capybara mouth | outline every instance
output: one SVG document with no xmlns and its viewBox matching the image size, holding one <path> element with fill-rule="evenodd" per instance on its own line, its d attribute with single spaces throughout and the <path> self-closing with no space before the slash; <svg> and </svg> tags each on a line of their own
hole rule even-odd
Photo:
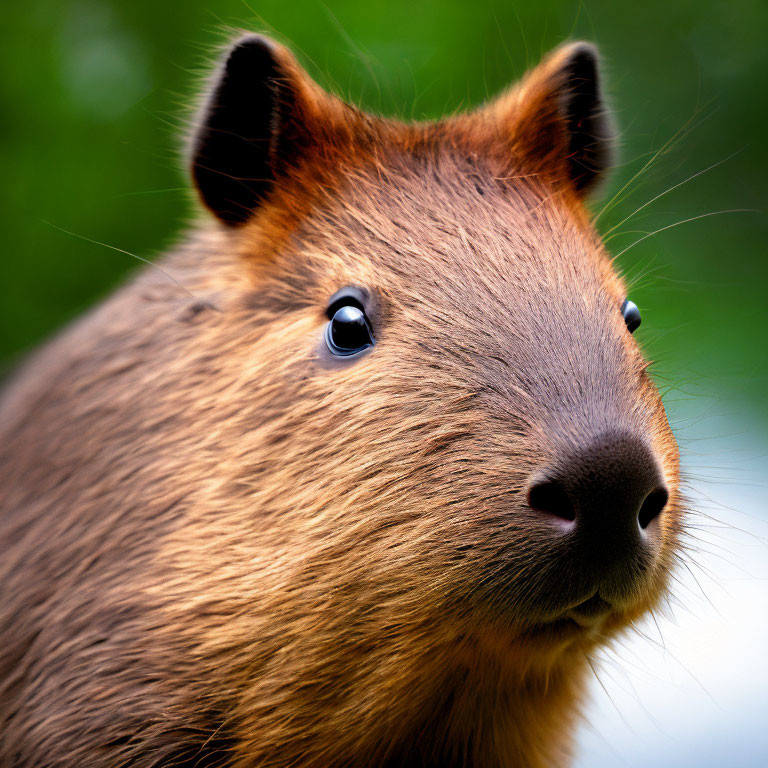
<svg viewBox="0 0 768 768">
<path fill-rule="evenodd" d="M 607 619 L 615 613 L 615 608 L 596 593 L 589 598 L 577 604 L 566 609 L 553 618 L 535 624 L 526 629 L 523 636 L 538 641 L 549 639 L 556 642 L 581 635 L 588 635 L 601 629 Z"/>
<path fill-rule="evenodd" d="M 583 628 L 591 628 L 600 623 L 613 609 L 611 604 L 602 599 L 597 592 L 593 596 L 570 609 L 567 613 L 567 617 Z"/>
</svg>

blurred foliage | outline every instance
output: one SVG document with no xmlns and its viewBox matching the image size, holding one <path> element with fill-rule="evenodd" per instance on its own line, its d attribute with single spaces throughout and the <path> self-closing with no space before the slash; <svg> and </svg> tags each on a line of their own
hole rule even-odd
<svg viewBox="0 0 768 768">
<path fill-rule="evenodd" d="M 644 325 L 638 334 L 660 365 L 661 384 L 684 398 L 700 390 L 728 404 L 745 399 L 765 418 L 768 357 L 762 334 L 765 306 L 767 206 L 765 121 L 768 117 L 768 4 L 763 0 L 649 0 L 645 2 L 528 0 L 392 0 L 362 3 L 356 0 L 164 0 L 36 0 L 4 6 L 5 36 L 0 52 L 0 208 L 5 250 L 0 262 L 0 358 L 8 368 L 29 348 L 117 284 L 138 262 L 128 256 L 62 232 L 60 228 L 152 259 L 171 243 L 194 209 L 179 150 L 198 86 L 216 48 L 234 28 L 260 29 L 287 41 L 321 83 L 369 109 L 410 118 L 434 117 L 479 103 L 515 79 L 549 49 L 567 38 L 581 37 L 597 41 L 604 55 L 608 91 L 621 129 L 621 162 L 596 209 L 619 194 L 598 222 L 617 255 L 644 234 L 685 219 L 704 216 L 645 239 L 620 256 L 619 264 L 633 282 L 632 297 L 643 311 Z M 697 176 L 625 219 L 647 202 L 700 172 Z M 708 214 L 729 209 L 752 209 L 747 213 Z"/>
</svg>

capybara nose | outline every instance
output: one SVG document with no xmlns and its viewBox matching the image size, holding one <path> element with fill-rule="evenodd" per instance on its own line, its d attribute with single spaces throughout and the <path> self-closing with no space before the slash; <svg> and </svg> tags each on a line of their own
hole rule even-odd
<svg viewBox="0 0 768 768">
<path fill-rule="evenodd" d="M 653 546 L 650 528 L 666 506 L 668 497 L 659 465 L 647 443 L 642 438 L 627 432 L 605 433 L 581 449 L 572 451 L 533 479 L 528 491 L 528 501 L 531 508 L 561 522 L 566 521 L 568 529 L 586 546 L 595 545 L 605 554 L 610 554 L 608 548 L 615 547 L 615 555 L 626 554 L 641 545 Z"/>
</svg>

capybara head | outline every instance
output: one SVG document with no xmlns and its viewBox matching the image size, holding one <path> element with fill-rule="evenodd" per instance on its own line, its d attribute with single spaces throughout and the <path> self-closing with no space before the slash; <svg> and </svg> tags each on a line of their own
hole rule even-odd
<svg viewBox="0 0 768 768">
<path fill-rule="evenodd" d="M 660 601 L 673 563 L 681 517 L 677 446 L 633 332 L 641 319 L 591 222 L 584 203 L 611 161 L 612 128 L 599 92 L 596 51 L 585 42 L 563 45 L 510 90 L 479 110 L 432 123 L 405 124 L 365 114 L 319 88 L 284 47 L 256 35 L 235 42 L 215 76 L 189 148 L 194 182 L 212 217 L 166 266 L 201 299 L 187 314 L 158 311 L 161 276 L 145 277 L 112 301 L 110 334 L 87 327 L 101 349 L 128 338 L 118 357 L 89 363 L 88 407 L 69 412 L 79 435 L 108 430 L 93 419 L 102 391 L 118 411 L 108 437 L 93 443 L 103 460 L 115 530 L 146 523 L 141 555 L 112 558 L 112 582 L 130 610 L 130 632 L 153 672 L 109 706 L 112 741 L 99 747 L 152 766 L 153 755 L 194 755 L 161 750 L 163 733 L 199 748 L 226 743 L 205 765 L 270 766 L 423 765 L 562 765 L 591 653 Z M 118 723 L 130 700 L 134 720 L 153 696 L 164 702 L 151 726 L 120 737 Z M 99 669 L 84 665 L 85 690 L 98 691 Z M 130 655 L 110 634 L 110 654 Z M 70 516 L 81 503 L 71 491 Z"/>
</svg>

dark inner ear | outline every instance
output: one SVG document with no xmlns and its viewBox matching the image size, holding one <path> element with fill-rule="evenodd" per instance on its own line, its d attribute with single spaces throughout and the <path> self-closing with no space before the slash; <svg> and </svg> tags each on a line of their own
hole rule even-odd
<svg viewBox="0 0 768 768">
<path fill-rule="evenodd" d="M 569 134 L 569 173 L 577 191 L 586 190 L 594 184 L 612 162 L 613 131 L 611 121 L 602 101 L 597 62 L 597 52 L 591 44 L 583 43 L 575 46 L 564 68 L 565 81 L 562 106 Z"/>
<path fill-rule="evenodd" d="M 278 126 L 280 109 L 288 108 L 294 96 L 293 90 L 282 72 L 272 42 L 258 36 L 251 36 L 237 43 L 229 54 L 218 81 L 205 106 L 202 121 L 192 146 L 192 173 L 203 201 L 221 220 L 230 225 L 237 225 L 247 220 L 269 190 L 275 178 L 271 158 L 271 146 Z"/>
</svg>

